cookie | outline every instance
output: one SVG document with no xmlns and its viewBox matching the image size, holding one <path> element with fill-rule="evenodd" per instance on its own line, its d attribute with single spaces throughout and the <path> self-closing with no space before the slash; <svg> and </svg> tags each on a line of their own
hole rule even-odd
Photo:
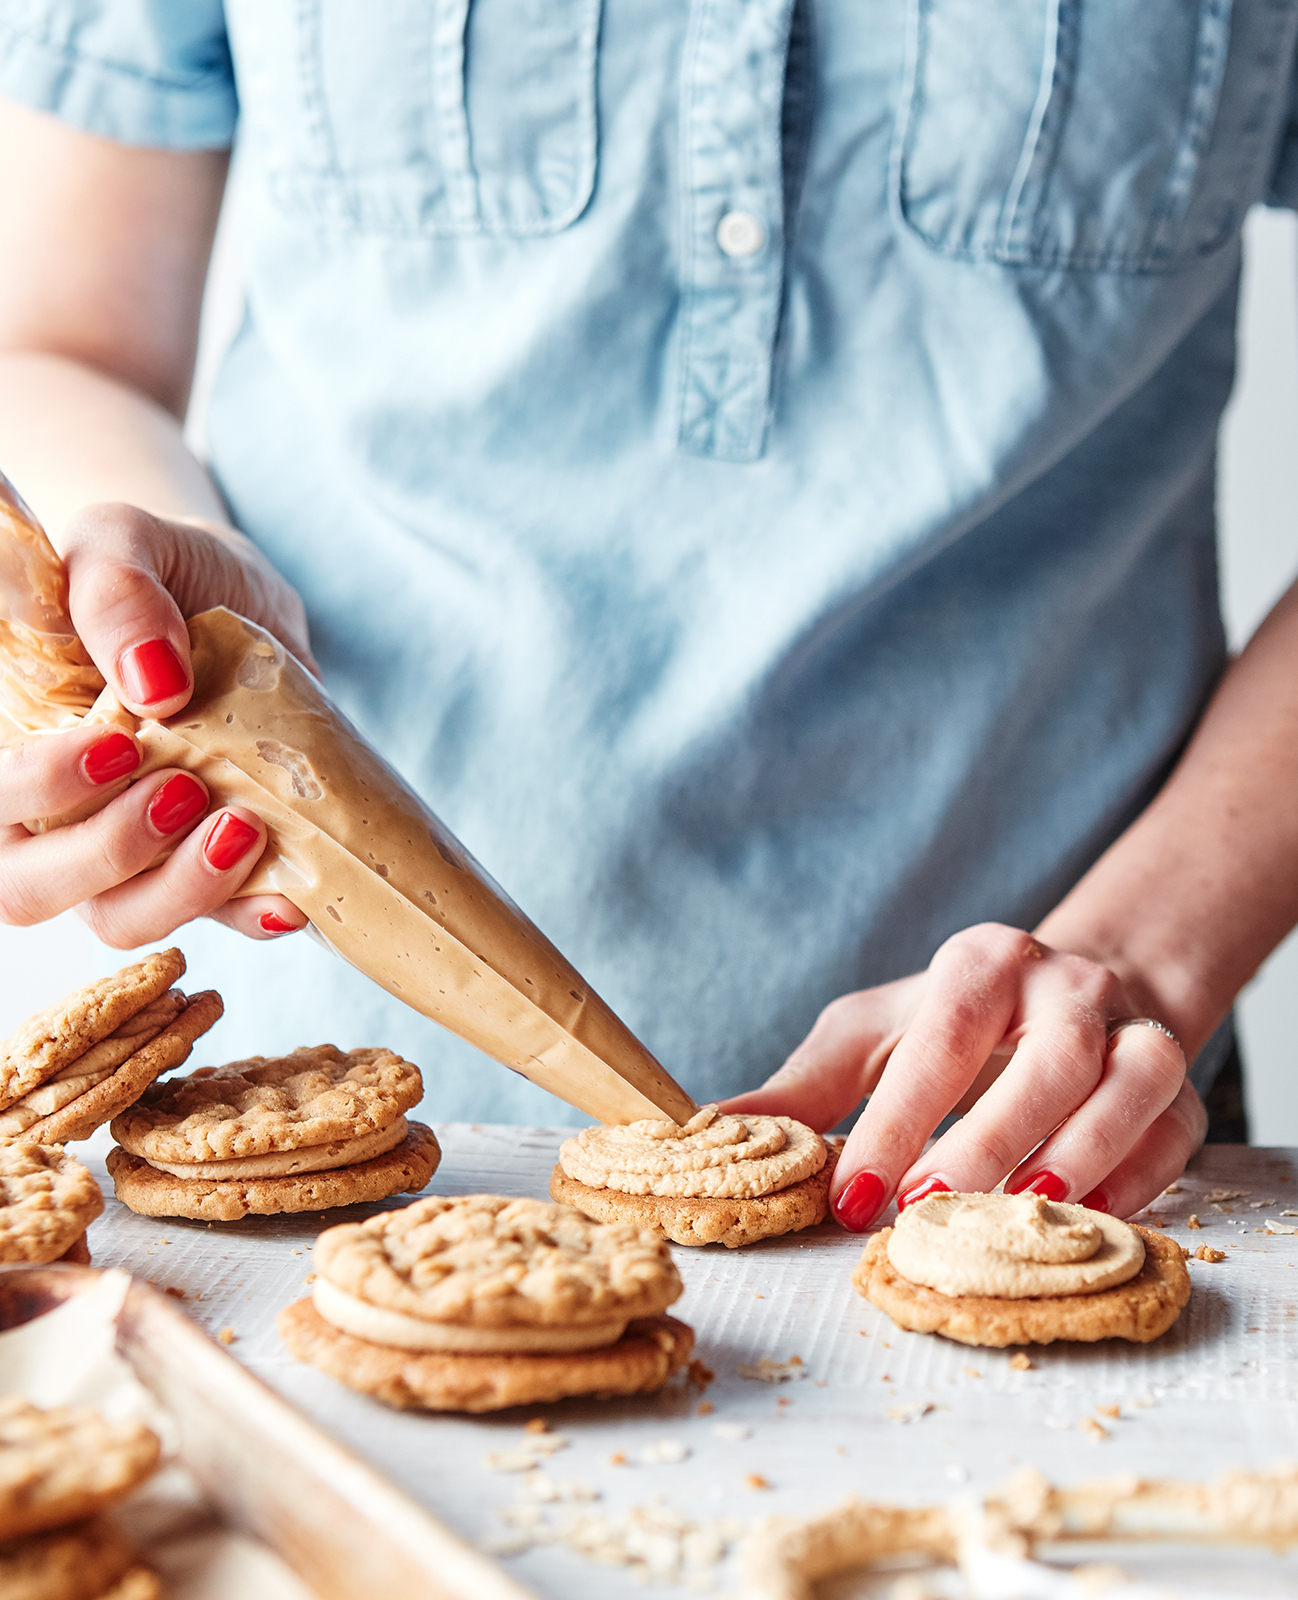
<svg viewBox="0 0 1298 1600">
<path fill-rule="evenodd" d="M 112 1133 L 123 1150 L 148 1161 L 191 1162 L 242 1158 L 327 1144 L 385 1128 L 421 1100 L 422 1082 L 418 1068 L 386 1049 L 365 1049 L 343 1052 L 330 1045 L 303 1048 L 280 1058 L 255 1057 L 216 1068 L 203 1068 L 183 1078 L 152 1086 L 131 1108 L 113 1120 Z"/>
<path fill-rule="evenodd" d="M 209 1221 L 236 1221 L 248 1216 L 323 1210 L 387 1197 L 402 1192 L 417 1192 L 427 1185 L 440 1160 L 440 1149 L 431 1128 L 412 1120 L 401 1144 L 374 1159 L 337 1169 L 279 1177 L 219 1180 L 179 1178 L 152 1168 L 144 1159 L 116 1146 L 106 1160 L 117 1198 L 138 1214 Z"/>
<path fill-rule="evenodd" d="M 34 1534 L 0 1545 L 0 1595 L 6 1600 L 103 1600 L 132 1568 L 135 1559 L 132 1549 L 121 1531 L 109 1520 L 101 1517 L 51 1531 Z"/>
<path fill-rule="evenodd" d="M 333 1227 L 318 1238 L 312 1259 L 318 1277 L 374 1307 L 430 1323 L 478 1329 L 569 1328 L 652 1315 L 663 1311 L 683 1292 L 679 1274 L 662 1240 L 630 1226 L 611 1227 L 587 1219 L 565 1205 L 490 1195 L 431 1197 L 360 1223 Z"/>
<path fill-rule="evenodd" d="M 0 1399 L 0 1542 L 90 1517 L 127 1494 L 154 1471 L 159 1455 L 159 1441 L 152 1431 L 139 1422 L 110 1423 L 93 1410 L 80 1407 L 38 1408 L 19 1396 Z"/>
<path fill-rule="evenodd" d="M 87 1237 L 84 1233 L 79 1239 L 75 1240 L 63 1254 L 56 1258 L 56 1263 L 89 1267 L 92 1263 Z"/>
<path fill-rule="evenodd" d="M 0 1111 L 73 1063 L 167 991 L 185 971 L 185 961 L 178 948 L 155 953 L 104 978 L 96 980 L 30 1017 L 0 1049 Z"/>
<path fill-rule="evenodd" d="M 910 1331 L 941 1334 L 963 1344 L 995 1348 L 1024 1343 L 1048 1344 L 1057 1340 L 1094 1341 L 1114 1337 L 1147 1344 L 1170 1328 L 1190 1296 L 1190 1281 L 1180 1246 L 1156 1231 L 1136 1228 L 1146 1250 L 1144 1265 L 1136 1276 L 1117 1286 L 1087 1294 L 1012 1300 L 980 1296 L 948 1296 L 902 1277 L 890 1263 L 887 1252 L 890 1228 L 871 1237 L 851 1277 L 856 1291 L 888 1315 L 897 1326 Z"/>
<path fill-rule="evenodd" d="M 605 1188 L 592 1188 L 567 1175 L 559 1164 L 553 1170 L 549 1187 L 553 1200 L 576 1207 L 589 1218 L 604 1222 L 624 1222 L 653 1232 L 680 1245 L 694 1246 L 718 1243 L 732 1249 L 820 1224 L 829 1213 L 829 1190 L 837 1154 L 831 1149 L 821 1170 L 783 1190 L 754 1198 L 684 1198 L 632 1195 Z"/>
<path fill-rule="evenodd" d="M 61 1148 L 26 1144 L 0 1144 L 0 1262 L 48 1263 L 59 1258 L 84 1235 L 87 1225 L 103 1211 L 103 1200 L 93 1175 Z"/>
<path fill-rule="evenodd" d="M 665 1314 L 633 1320 L 617 1343 L 600 1349 L 564 1354 L 452 1354 L 408 1351 L 384 1346 L 343 1333 L 324 1321 L 309 1298 L 287 1306 L 276 1321 L 281 1336 L 296 1359 L 314 1365 L 351 1388 L 397 1408 L 480 1413 L 580 1396 L 606 1397 L 654 1392 L 689 1361 L 695 1336 L 688 1326 Z"/>
<path fill-rule="evenodd" d="M 131 1106 L 160 1075 L 182 1064 L 189 1056 L 196 1040 L 208 1031 L 223 1015 L 223 1001 L 216 991 L 205 991 L 188 998 L 178 996 L 180 1005 L 173 1019 L 132 1053 L 108 1076 L 84 1091 L 60 1109 L 42 1118 L 16 1136 L 19 1141 L 46 1144 L 61 1144 L 88 1138 L 94 1130 Z"/>
</svg>

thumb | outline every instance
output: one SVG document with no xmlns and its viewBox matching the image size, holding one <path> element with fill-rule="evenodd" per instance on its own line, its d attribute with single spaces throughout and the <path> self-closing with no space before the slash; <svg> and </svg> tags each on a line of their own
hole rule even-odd
<svg viewBox="0 0 1298 1600">
<path fill-rule="evenodd" d="M 166 526 L 147 513 L 122 504 L 89 507 L 70 523 L 65 548 L 71 614 L 80 638 L 114 694 L 133 713 L 158 718 L 170 716 L 187 704 L 193 688 L 188 632 L 180 608 L 159 577 L 160 534 Z"/>
</svg>

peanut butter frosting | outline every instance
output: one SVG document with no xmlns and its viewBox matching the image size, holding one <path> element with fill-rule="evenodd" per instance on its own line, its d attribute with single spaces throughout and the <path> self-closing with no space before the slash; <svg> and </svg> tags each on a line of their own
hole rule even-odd
<svg viewBox="0 0 1298 1600">
<path fill-rule="evenodd" d="M 319 1235 L 313 1258 L 317 1278 L 366 1306 L 426 1323 L 489 1330 L 599 1328 L 605 1332 L 634 1318 L 659 1313 L 679 1297 L 683 1286 L 665 1241 L 632 1225 L 592 1222 L 571 1207 L 536 1200 L 472 1195 L 453 1198 L 429 1197 L 361 1223 L 336 1226 Z M 326 1293 L 320 1314 L 332 1322 L 340 1302 Z"/>
<path fill-rule="evenodd" d="M 783 1190 L 821 1170 L 828 1156 L 824 1140 L 807 1126 L 788 1117 L 723 1114 L 713 1105 L 704 1107 L 683 1126 L 665 1120 L 647 1119 L 624 1124 L 589 1128 L 562 1143 L 559 1161 L 565 1175 L 583 1184 L 627 1194 L 677 1198 L 757 1198 Z"/>
<path fill-rule="evenodd" d="M 1073 1203 L 1051 1202 L 1036 1194 L 935 1193 L 902 1211 L 888 1241 L 888 1261 L 902 1277 L 952 1297 L 969 1296 L 1015 1299 L 1088 1294 L 1120 1285 L 1135 1277 L 1145 1262 L 1145 1247 L 1136 1231 L 1122 1221 Z"/>
</svg>

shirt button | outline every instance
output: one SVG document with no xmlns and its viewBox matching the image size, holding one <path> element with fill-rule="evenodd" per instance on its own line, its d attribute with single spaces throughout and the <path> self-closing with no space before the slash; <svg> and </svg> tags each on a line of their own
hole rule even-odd
<svg viewBox="0 0 1298 1600">
<path fill-rule="evenodd" d="M 723 253 L 732 258 L 751 256 L 762 247 L 765 237 L 761 223 L 751 214 L 741 210 L 727 212 L 721 219 L 717 228 L 717 242 Z"/>
</svg>

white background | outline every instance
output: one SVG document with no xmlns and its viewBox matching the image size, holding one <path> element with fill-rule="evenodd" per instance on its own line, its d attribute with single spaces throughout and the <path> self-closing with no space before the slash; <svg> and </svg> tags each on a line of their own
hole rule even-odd
<svg viewBox="0 0 1298 1600">
<path fill-rule="evenodd" d="M 1223 425 L 1219 502 L 1222 530 L 1223 602 L 1232 643 L 1241 645 L 1298 569 L 1298 218 L 1289 213 L 1256 211 L 1247 223 L 1245 288 L 1240 326 L 1240 377 Z M 1294 1001 L 1298 994 L 1298 936 L 1290 936 L 1244 996 L 1241 1011 L 1254 1144 L 1298 1144 L 1298 1052 L 1293 1039 Z M 99 946 L 70 914 L 42 927 L 22 930 L 0 927 L 0 1038 L 32 1010 L 95 975 L 116 969 L 125 958 Z M 219 240 L 207 307 L 191 434 L 201 440 L 204 390 L 239 311 L 238 275 L 233 242 L 223 235 Z"/>
</svg>

